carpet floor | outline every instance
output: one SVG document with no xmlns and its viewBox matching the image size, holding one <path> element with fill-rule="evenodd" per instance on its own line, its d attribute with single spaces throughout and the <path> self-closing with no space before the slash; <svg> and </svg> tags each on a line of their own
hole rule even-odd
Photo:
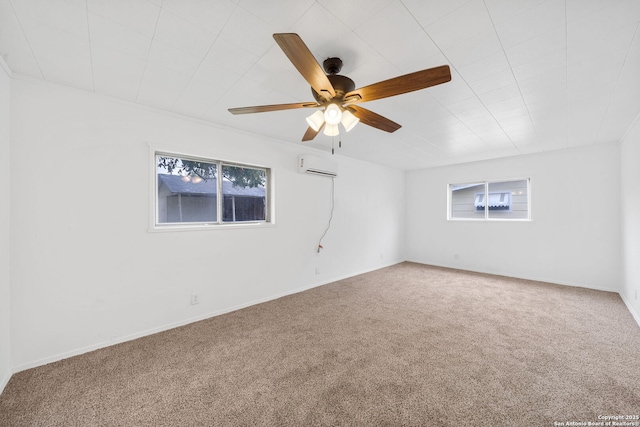
<svg viewBox="0 0 640 427">
<path fill-rule="evenodd" d="M 640 413 L 640 330 L 618 294 L 434 267 L 407 262 L 139 339 L 14 374 L 0 397 L 0 426 L 456 426 L 552 426 L 606 422 L 604 416 L 624 416 L 616 422 L 639 422 L 633 418 Z"/>
</svg>

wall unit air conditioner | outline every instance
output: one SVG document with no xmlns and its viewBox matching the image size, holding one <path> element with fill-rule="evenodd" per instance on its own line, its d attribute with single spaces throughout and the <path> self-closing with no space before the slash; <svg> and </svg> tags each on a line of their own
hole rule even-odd
<svg viewBox="0 0 640 427">
<path fill-rule="evenodd" d="M 310 155 L 300 155 L 298 158 L 298 170 L 300 173 L 304 173 L 322 176 L 333 177 L 337 177 L 337 163 L 331 160 Z"/>
</svg>

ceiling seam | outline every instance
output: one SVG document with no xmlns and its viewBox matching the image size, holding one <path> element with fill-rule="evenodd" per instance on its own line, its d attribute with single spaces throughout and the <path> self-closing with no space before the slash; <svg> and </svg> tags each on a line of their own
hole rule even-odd
<svg viewBox="0 0 640 427">
<path fill-rule="evenodd" d="M 219 37 L 220 34 L 228 22 L 231 16 L 230 14 L 219 32 L 215 36 L 205 53 L 201 57 L 199 62 L 189 77 L 187 81 L 177 97 L 170 107 L 169 109 L 173 111 L 176 105 L 184 93 L 198 71 L 208 56 Z M 203 117 L 206 113 L 205 111 L 199 118 Z"/>
<path fill-rule="evenodd" d="M 438 49 L 442 55 L 454 70 L 459 78 L 463 81 L 476 98 L 509 140 L 516 150 L 521 154 L 520 151 L 506 131 L 502 127 L 500 123 L 475 91 L 453 64 L 451 60 L 447 56 L 439 45 L 435 42 L 426 29 L 404 3 L 404 0 L 400 0 L 400 2 L 405 9 L 414 20 L 417 23 L 424 33 Z M 433 100 L 437 103 L 454 117 L 468 130 L 481 141 L 491 148 L 491 145 L 481 137 L 474 132 L 471 128 L 447 107 L 437 99 L 431 96 Z M 471 1 L 469 1 L 443 16 L 446 16 L 463 7 Z M 439 21 L 442 17 L 438 19 Z"/>
<path fill-rule="evenodd" d="M 144 63 L 143 71 L 142 71 L 135 97 L 135 101 L 138 102 L 138 99 L 143 80 L 146 73 L 146 70 L 148 65 L 148 61 L 151 49 L 155 39 L 155 35 L 158 27 L 158 23 L 163 9 L 163 4 L 164 0 L 161 0 L 158 13 L 154 27 L 153 33 L 151 36 Z"/>
<path fill-rule="evenodd" d="M 42 79 L 46 80 L 44 73 L 37 58 L 33 49 L 30 41 L 26 33 L 18 16 L 18 14 L 13 4 L 13 0 L 9 0 L 8 2 L 15 16 L 23 36 L 29 48 L 29 50 L 38 68 L 38 70 Z"/>
<path fill-rule="evenodd" d="M 435 20 L 429 23 L 429 25 L 433 24 L 441 20 L 455 12 L 464 7 L 473 0 L 466 0 L 465 2 L 457 7 L 456 7 L 443 15 L 440 16 Z M 400 2 L 405 8 L 419 24 L 420 24 L 418 20 L 411 13 L 408 8 L 404 3 L 404 0 L 400 0 Z"/>
<path fill-rule="evenodd" d="M 242 77 L 247 78 L 253 81 L 256 81 L 248 77 L 247 74 L 250 70 L 254 68 L 257 63 L 266 56 L 269 51 L 275 47 L 272 43 L 272 46 L 264 52 L 258 58 L 258 60 L 241 75 L 239 75 L 238 79 L 224 91 L 219 95 L 218 99 L 222 98 L 228 93 L 232 90 Z M 262 21 L 265 22 L 262 18 L 256 15 L 252 12 L 243 7 L 238 3 L 236 3 L 235 9 L 241 8 L 248 13 L 256 17 Z M 317 3 L 317 0 L 305 10 L 295 22 L 294 24 L 300 21 L 301 18 L 308 13 L 309 10 L 313 8 L 313 5 Z M 214 107 L 216 103 L 213 103 L 200 117 L 202 118 L 207 116 Z M 216 41 L 224 29 L 227 25 L 233 14 L 230 14 L 225 23 L 222 27 L 216 39 Z"/>
<path fill-rule="evenodd" d="M 349 30 L 353 37 L 356 37 L 362 41 L 366 45 L 377 53 L 391 66 L 398 72 L 400 72 L 394 64 L 381 52 L 375 46 L 370 43 L 366 39 L 362 37 L 357 33 L 357 29 L 361 28 L 363 25 L 355 26 L 352 28 L 337 15 L 331 10 L 318 1 L 316 0 L 315 3 L 336 19 Z M 389 0 L 385 5 L 375 12 L 369 19 L 377 16 L 391 4 Z"/>
<path fill-rule="evenodd" d="M 527 113 L 535 134 L 535 138 L 538 143 L 541 147 L 543 152 L 545 151 L 541 144 L 536 124 L 534 122 L 531 113 L 523 95 L 522 90 L 513 70 L 512 66 L 501 39 L 498 33 L 495 23 L 486 3 L 486 0 L 482 0 L 490 20 L 499 43 L 501 47 L 508 65 L 509 69 L 518 89 L 519 94 Z M 522 155 L 522 152 L 518 146 L 514 144 L 514 146 Z M 566 20 L 566 14 L 565 17 Z"/>
<path fill-rule="evenodd" d="M 204 119 L 214 107 L 217 101 L 224 97 L 228 93 L 231 91 L 231 90 L 250 69 L 256 64 L 254 64 L 247 70 L 242 75 L 238 74 L 239 77 L 225 90 L 219 95 L 217 100 L 210 105 L 199 117 L 200 118 Z M 206 58 L 210 50 L 223 32 L 227 26 L 231 18 L 238 8 L 240 7 L 238 3 L 235 4 L 234 12 L 229 14 L 228 18 L 225 22 L 221 27 L 214 41 L 205 55 Z M 202 63 L 202 60 L 201 62 L 196 70 L 199 68 Z M 259 58 L 261 58 L 267 53 L 265 53 Z"/>
<path fill-rule="evenodd" d="M 89 56 L 91 75 L 91 83 L 92 91 L 96 92 L 95 91 L 94 63 L 93 58 L 93 54 L 90 25 L 89 22 L 89 13 L 88 0 L 85 0 L 86 24 L 87 22 L 87 33 L 89 48 Z"/>
<path fill-rule="evenodd" d="M 232 12 L 227 17 L 220 29 L 215 35 L 215 37 L 200 60 L 193 72 L 189 77 L 179 94 L 169 108 L 173 112 L 175 107 L 198 71 L 207 58 L 216 42 L 221 38 L 220 36 L 228 24 L 233 14 Z M 226 94 L 229 89 L 221 93 L 216 100 L 212 100 L 211 105 L 201 114 L 197 118 L 201 119 L 205 117 L 213 107 L 216 101 Z M 180 19 L 190 22 L 189 20 L 179 15 L 168 10 L 164 10 L 168 13 L 172 14 Z M 234 12 L 240 7 L 239 4 L 235 3 Z M 205 27 L 197 26 L 208 32 Z M 184 53 L 190 54 L 188 51 Z M 240 79 L 238 78 L 234 84 Z M 209 33 L 213 34 L 215 33 L 211 32 Z M 223 67 L 219 67 L 222 68 L 227 68 Z"/>
<path fill-rule="evenodd" d="M 613 89 L 609 97 L 605 111 L 599 125 L 596 135 L 592 144 L 596 144 L 598 137 L 599 137 L 606 118 L 609 112 L 612 102 L 613 98 L 618 90 L 619 84 L 621 80 L 624 69 L 635 41 L 638 34 L 638 30 L 640 27 L 640 21 L 636 25 L 633 36 L 632 36 L 623 62 L 618 73 L 617 79 Z"/>
</svg>

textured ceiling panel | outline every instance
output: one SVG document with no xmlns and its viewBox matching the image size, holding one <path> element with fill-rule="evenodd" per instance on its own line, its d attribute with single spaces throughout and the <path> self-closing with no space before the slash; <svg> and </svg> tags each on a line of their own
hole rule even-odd
<svg viewBox="0 0 640 427">
<path fill-rule="evenodd" d="M 398 131 L 389 134 L 361 124 L 342 137 L 343 147 L 337 153 L 405 170 L 544 151 L 619 140 L 640 112 L 640 3 L 636 0 L 350 0 L 215 0 L 0 0 L 0 53 L 14 73 L 116 97 L 251 132 L 255 132 L 300 146 L 309 110 L 292 110 L 234 116 L 226 110 L 232 107 L 313 101 L 310 88 L 275 42 L 273 33 L 298 32 L 318 62 L 336 55 L 343 60 L 342 74 L 350 76 L 359 87 L 404 74 L 445 64 L 451 66 L 452 82 L 414 92 L 361 105 L 402 125 Z M 308 146 L 330 151 L 332 139 L 320 133 Z"/>
</svg>

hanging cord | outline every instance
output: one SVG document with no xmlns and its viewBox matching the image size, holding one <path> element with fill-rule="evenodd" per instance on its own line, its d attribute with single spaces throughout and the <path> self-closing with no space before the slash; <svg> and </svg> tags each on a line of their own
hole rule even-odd
<svg viewBox="0 0 640 427">
<path fill-rule="evenodd" d="M 331 208 L 329 220 L 326 228 L 323 233 L 318 242 L 317 252 L 320 253 L 321 249 L 323 249 L 323 247 L 321 243 L 331 226 L 331 222 L 333 217 L 335 201 L 335 178 L 331 177 Z"/>
</svg>

